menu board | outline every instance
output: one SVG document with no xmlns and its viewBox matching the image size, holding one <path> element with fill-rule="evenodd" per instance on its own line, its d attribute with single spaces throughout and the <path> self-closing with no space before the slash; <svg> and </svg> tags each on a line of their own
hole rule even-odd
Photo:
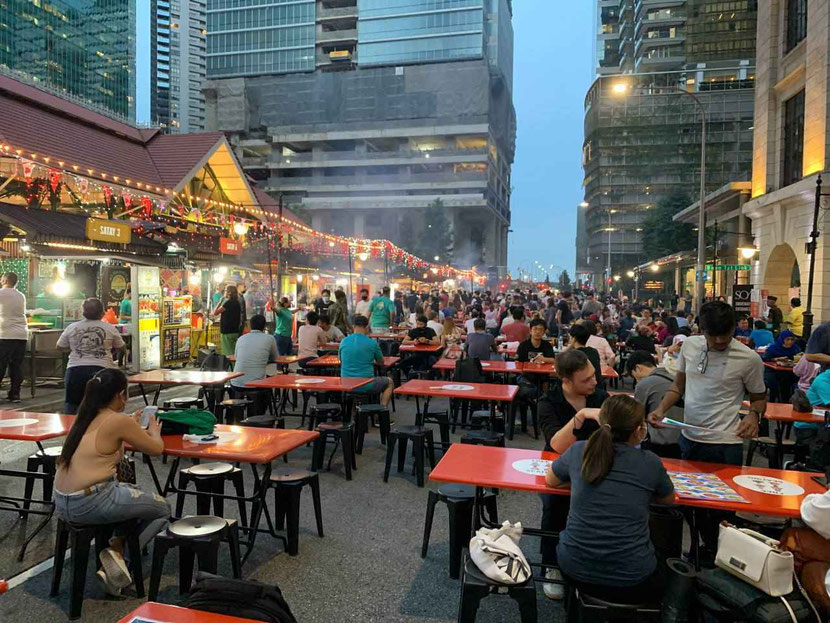
<svg viewBox="0 0 830 623">
<path fill-rule="evenodd" d="M 190 326 L 191 316 L 192 300 L 190 296 L 182 296 L 180 297 L 169 297 L 164 299 L 162 308 L 163 320 L 163 325 L 183 325 Z"/>
<path fill-rule="evenodd" d="M 138 266 L 136 270 L 138 318 L 138 339 L 139 369 L 143 371 L 159 368 L 161 356 L 160 339 L 160 320 L 161 290 L 159 284 L 159 269 L 155 267 L 148 267 Z"/>
<path fill-rule="evenodd" d="M 164 331 L 163 352 L 163 361 L 166 363 L 190 359 L 190 338 L 191 330 L 188 328 L 172 328 Z"/>
</svg>

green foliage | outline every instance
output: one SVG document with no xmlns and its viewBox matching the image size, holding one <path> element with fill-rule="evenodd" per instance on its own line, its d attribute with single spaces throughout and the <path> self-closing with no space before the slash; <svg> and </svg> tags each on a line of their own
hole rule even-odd
<svg viewBox="0 0 830 623">
<path fill-rule="evenodd" d="M 643 254 L 645 259 L 651 260 L 682 251 L 688 250 L 695 247 L 695 235 L 692 225 L 688 224 L 677 223 L 672 220 L 673 216 L 690 205 L 692 201 L 684 192 L 677 190 L 661 198 L 654 209 L 650 212 L 643 222 Z"/>
<path fill-rule="evenodd" d="M 563 270 L 559 278 L 559 289 L 563 291 L 570 289 L 571 284 L 571 280 L 567 270 Z"/>
<path fill-rule="evenodd" d="M 395 243 L 411 253 L 427 261 L 433 262 L 435 256 L 440 257 L 440 263 L 452 264 L 453 238 L 450 219 L 447 214 L 447 209 L 440 199 L 437 199 L 422 211 L 409 210 L 401 218 L 399 229 L 399 239 Z"/>
</svg>

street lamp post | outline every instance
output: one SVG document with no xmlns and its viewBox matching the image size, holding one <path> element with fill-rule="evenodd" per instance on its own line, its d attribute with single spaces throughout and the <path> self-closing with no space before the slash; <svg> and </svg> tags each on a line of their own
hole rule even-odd
<svg viewBox="0 0 830 623">
<path fill-rule="evenodd" d="M 608 237 L 607 256 L 607 260 L 605 284 L 608 292 L 610 290 L 610 286 L 609 282 L 612 277 L 611 255 L 612 245 L 611 235 L 612 231 L 612 223 L 611 218 L 612 210 L 608 209 Z"/>
<path fill-rule="evenodd" d="M 703 303 L 705 292 L 703 281 L 705 270 L 706 251 L 705 236 L 706 219 L 705 214 L 706 180 L 706 152 L 707 130 L 707 111 L 699 97 L 693 93 L 677 86 L 669 85 L 654 88 L 667 90 L 688 96 L 693 100 L 701 115 L 701 161 L 698 230 L 695 289 L 694 300 L 697 307 L 695 311 L 697 314 Z M 627 94 L 631 86 L 625 83 L 616 83 L 613 88 L 614 93 Z"/>
<path fill-rule="evenodd" d="M 829 194 L 822 194 L 822 177 L 819 175 L 816 182 L 816 188 L 812 226 L 810 234 L 810 239 L 807 245 L 806 249 L 810 257 L 806 308 L 803 315 L 803 327 L 802 338 L 806 340 L 810 337 L 813 325 L 814 316 L 812 310 L 813 287 L 815 271 L 815 257 L 817 249 L 817 240 L 820 234 L 818 230 L 818 222 L 820 214 L 821 202 L 821 197 Z"/>
</svg>

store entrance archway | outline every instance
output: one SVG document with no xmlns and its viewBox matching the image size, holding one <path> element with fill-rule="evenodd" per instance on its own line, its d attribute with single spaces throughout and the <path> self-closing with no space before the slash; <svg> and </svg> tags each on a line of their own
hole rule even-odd
<svg viewBox="0 0 830 623">
<path fill-rule="evenodd" d="M 786 307 L 789 302 L 790 289 L 801 286 L 800 272 L 798 261 L 792 248 L 789 244 L 785 243 L 775 247 L 771 253 L 767 261 L 763 285 L 764 289 L 768 290 L 769 294 L 777 297 L 779 306 Z"/>
</svg>

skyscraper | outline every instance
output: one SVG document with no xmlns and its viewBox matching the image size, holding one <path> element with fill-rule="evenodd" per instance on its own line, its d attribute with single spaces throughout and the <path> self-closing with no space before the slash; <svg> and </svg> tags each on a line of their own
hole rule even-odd
<svg viewBox="0 0 830 623">
<path fill-rule="evenodd" d="M 206 54 L 206 9 L 204 0 L 155 0 L 154 22 L 155 42 L 156 47 L 152 96 L 152 119 L 168 132 L 181 133 L 203 130 L 205 114 L 204 99 L 202 89 L 206 74 L 207 59 Z"/>
<path fill-rule="evenodd" d="M 622 275 L 630 268 L 652 258 L 644 256 L 642 242 L 644 220 L 662 198 L 677 190 L 696 200 L 700 181 L 701 121 L 695 102 L 679 89 L 696 95 L 707 110 L 708 126 L 706 187 L 710 192 L 730 182 L 750 179 L 754 104 L 754 58 L 757 3 L 752 0 L 738 0 L 728 3 L 704 0 L 597 0 L 597 78 L 586 95 L 583 157 L 585 200 L 588 205 L 578 223 L 577 275 L 599 286 L 610 263 L 613 274 Z"/>
<path fill-rule="evenodd" d="M 504 267 L 510 216 L 510 176 L 515 146 L 515 114 L 512 103 L 512 8 L 510 0 L 326 0 L 280 3 L 264 16 L 259 8 L 226 8 L 230 0 L 208 0 L 208 81 L 206 89 L 208 128 L 227 132 L 249 172 L 270 194 L 282 193 L 287 204 L 305 211 L 315 228 L 347 235 L 405 240 L 430 234 L 422 216 L 427 207 L 441 200 L 454 238 L 455 263 Z"/>
<path fill-rule="evenodd" d="M 0 70 L 20 79 L 36 84 L 97 110 L 134 121 L 136 116 L 136 3 L 128 0 L 99 0 L 34 2 L 27 0 L 4 0 L 0 5 Z"/>
</svg>

